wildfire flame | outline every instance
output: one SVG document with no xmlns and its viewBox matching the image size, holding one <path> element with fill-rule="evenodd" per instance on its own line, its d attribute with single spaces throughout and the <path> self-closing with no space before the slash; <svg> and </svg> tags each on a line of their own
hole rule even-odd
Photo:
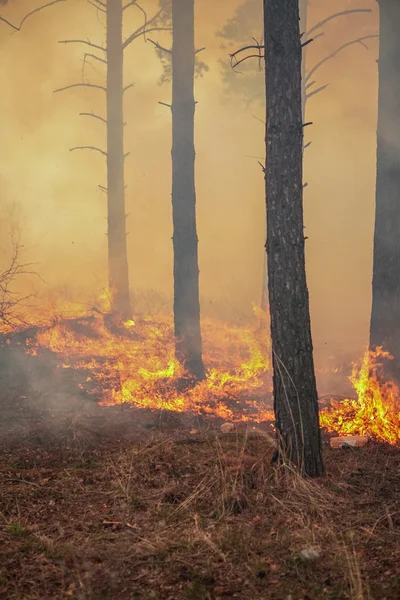
<svg viewBox="0 0 400 600">
<path fill-rule="evenodd" d="M 125 323 L 114 323 L 109 314 L 109 296 L 105 292 L 90 315 L 85 308 L 79 313 L 75 311 L 67 316 L 65 310 L 50 323 L 36 323 L 37 334 L 26 340 L 26 352 L 35 356 L 45 349 L 57 354 L 60 368 L 84 371 L 91 390 L 102 406 L 128 404 L 134 407 L 214 415 L 233 422 L 248 421 L 255 422 L 274 421 L 271 401 L 272 393 L 270 359 L 270 347 L 266 325 L 269 317 L 258 309 L 256 323 L 240 325 L 209 319 L 202 319 L 203 356 L 207 371 L 207 379 L 194 386 L 175 357 L 173 321 L 171 317 L 137 317 Z M 356 397 L 338 401 L 331 400 L 329 408 L 320 410 L 320 421 L 322 428 L 340 435 L 366 435 L 380 441 L 398 444 L 400 437 L 400 389 L 392 382 L 383 378 L 383 362 L 393 358 L 379 347 L 375 352 L 367 351 L 361 363 L 355 364 L 350 378 Z M 328 373 L 339 375 L 342 368 L 333 367 Z M 327 370 L 320 369 L 320 376 Z"/>
<path fill-rule="evenodd" d="M 32 342 L 27 341 L 29 353 L 36 354 L 44 347 L 59 355 L 63 368 L 84 369 L 90 372 L 89 379 L 96 384 L 102 395 L 100 404 L 105 406 L 127 403 L 139 408 L 162 409 L 178 412 L 194 412 L 215 415 L 234 422 L 250 420 L 256 422 L 273 420 L 273 413 L 266 399 L 266 392 L 270 387 L 269 336 L 252 325 L 240 326 L 206 318 L 202 323 L 203 349 L 204 361 L 207 367 L 207 379 L 193 386 L 175 356 L 172 317 L 138 318 L 117 326 L 113 323 L 107 323 L 107 315 L 93 313 L 90 318 L 69 320 L 61 319 L 56 323 L 39 331 Z"/>
<path fill-rule="evenodd" d="M 330 431 L 334 431 L 341 435 L 366 435 L 381 441 L 397 444 L 400 439 L 400 397 L 399 388 L 391 381 L 385 381 L 383 377 L 383 360 L 393 360 L 392 356 L 381 348 L 377 348 L 376 351 L 367 351 L 360 365 L 354 365 L 350 379 L 357 395 L 357 399 L 346 399 L 340 402 L 331 401 L 332 408 L 321 411 L 320 418 L 321 425 Z"/>
</svg>

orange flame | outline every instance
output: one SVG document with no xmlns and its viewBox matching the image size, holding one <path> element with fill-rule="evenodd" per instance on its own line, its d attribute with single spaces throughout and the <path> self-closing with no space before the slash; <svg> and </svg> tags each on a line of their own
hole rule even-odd
<svg viewBox="0 0 400 600">
<path fill-rule="evenodd" d="M 375 351 L 367 351 L 360 365 L 354 365 L 350 379 L 357 394 L 357 399 L 347 399 L 338 403 L 331 400 L 332 408 L 321 411 L 320 418 L 321 426 L 325 427 L 330 431 L 334 431 L 341 435 L 366 435 L 378 440 L 395 444 L 400 441 L 400 399 L 399 388 L 391 381 L 383 381 L 383 359 L 392 360 L 392 356 L 378 347 Z"/>
<path fill-rule="evenodd" d="M 116 325 L 109 317 L 109 295 L 105 292 L 90 315 L 84 307 L 80 312 L 65 305 L 51 323 L 42 323 L 35 337 L 26 341 L 26 352 L 37 356 L 42 348 L 47 348 L 58 355 L 60 367 L 67 369 L 85 369 L 93 392 L 100 397 L 100 404 L 106 406 L 126 403 L 135 407 L 214 415 L 233 422 L 248 421 L 256 422 L 274 421 L 274 415 L 267 397 L 272 390 L 270 364 L 270 346 L 267 331 L 268 315 L 255 308 L 257 324 L 240 326 L 211 319 L 202 320 L 203 356 L 207 371 L 207 379 L 193 386 L 175 357 L 174 348 L 173 322 L 171 317 L 137 317 L 123 324 Z M 367 352 L 360 364 L 355 364 L 350 379 L 358 398 L 336 402 L 331 399 L 331 408 L 320 411 L 321 426 L 340 435 L 367 435 L 381 441 L 397 444 L 400 438 L 400 391 L 394 383 L 383 379 L 383 361 L 393 358 L 379 347 L 375 352 Z M 319 369 L 319 375 L 327 372 L 340 376 L 341 368 Z"/>
<path fill-rule="evenodd" d="M 103 396 L 99 404 L 108 405 L 128 403 L 135 407 L 212 414 L 233 422 L 250 420 L 258 422 L 273 419 L 273 413 L 265 398 L 270 377 L 269 340 L 266 334 L 249 325 L 243 327 L 205 318 L 202 324 L 204 362 L 207 367 L 207 379 L 194 386 L 190 385 L 187 376 L 175 357 L 172 319 L 168 317 L 153 319 L 140 317 L 125 323 L 119 327 L 107 325 L 106 316 L 94 314 L 81 320 L 60 320 L 52 326 L 38 332 L 33 343 L 26 351 L 37 354 L 39 347 L 50 349 L 59 356 L 64 368 L 86 369 L 91 371 L 90 380 L 96 383 Z"/>
</svg>

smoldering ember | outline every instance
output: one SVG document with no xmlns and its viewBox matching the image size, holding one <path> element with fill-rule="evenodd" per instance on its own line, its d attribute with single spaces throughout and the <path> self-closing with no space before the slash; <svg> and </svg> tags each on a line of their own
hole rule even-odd
<svg viewBox="0 0 400 600">
<path fill-rule="evenodd" d="M 400 3 L 387 0 L 7 0 L 0 0 L 2 108 L 0 247 L 0 598 L 15 600 L 77 599 L 156 600 L 394 600 L 400 598 L 400 96 Z"/>
</svg>

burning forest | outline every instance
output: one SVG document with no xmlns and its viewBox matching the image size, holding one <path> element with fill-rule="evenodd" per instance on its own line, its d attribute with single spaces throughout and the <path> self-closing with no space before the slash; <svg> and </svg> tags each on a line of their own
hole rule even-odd
<svg viewBox="0 0 400 600">
<path fill-rule="evenodd" d="M 400 280 L 399 265 L 400 113 L 398 107 L 400 9 L 390 0 L 319 3 L 313 0 L 53 0 L 48 2 L 1 0 L 3 141 L 1 146 L 2 184 L 0 295 L 1 460 L 0 469 L 0 598 L 34 600 L 47 598 L 169 600 L 266 599 L 394 599 L 400 597 Z"/>
</svg>

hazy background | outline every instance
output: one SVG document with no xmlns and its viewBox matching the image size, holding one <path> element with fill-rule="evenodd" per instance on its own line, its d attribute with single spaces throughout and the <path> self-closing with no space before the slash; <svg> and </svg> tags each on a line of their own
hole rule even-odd
<svg viewBox="0 0 400 600">
<path fill-rule="evenodd" d="M 37 269 L 46 282 L 38 286 L 43 299 L 57 288 L 66 290 L 73 297 L 98 290 L 106 281 L 106 198 L 97 185 L 106 185 L 105 160 L 100 154 L 86 151 L 69 152 L 69 147 L 94 144 L 105 149 L 105 126 L 100 122 L 77 114 L 92 111 L 105 115 L 104 94 L 100 90 L 76 89 L 54 94 L 53 89 L 83 81 L 101 83 L 103 67 L 94 61 L 81 72 L 85 45 L 57 45 L 58 40 L 76 38 L 104 42 L 104 16 L 82 0 L 68 0 L 32 17 L 16 34 L 0 22 L 1 133 L 0 169 L 2 216 L 0 231 L 4 244 L 9 207 L 13 205 L 28 259 L 38 263 Z M 326 351 L 359 354 L 367 344 L 371 294 L 377 102 L 377 40 L 368 40 L 369 51 L 359 44 L 350 47 L 319 70 L 317 84 L 330 86 L 308 102 L 307 119 L 315 124 L 306 130 L 312 145 L 306 151 L 305 176 L 305 215 L 307 242 L 307 269 L 311 300 L 313 332 L 317 357 Z M 216 36 L 241 3 L 236 0 L 196 0 L 196 46 L 207 46 L 201 57 L 211 69 L 196 84 L 196 132 L 198 225 L 203 312 L 218 302 L 245 316 L 260 301 L 265 223 L 264 181 L 257 157 L 264 156 L 264 126 L 255 117 L 264 119 L 263 107 L 257 100 L 248 105 L 239 95 L 225 94 L 220 60 L 226 60 L 229 49 L 221 47 L 222 39 Z M 125 84 L 136 83 L 125 95 L 126 142 L 126 192 L 131 288 L 139 290 L 152 289 L 172 295 L 172 227 L 170 197 L 171 114 L 158 101 L 170 102 L 170 86 L 157 86 L 162 69 L 151 44 L 140 40 L 131 45 L 125 55 Z M 333 12 L 350 8 L 371 8 L 373 12 L 345 17 L 326 25 L 324 36 L 308 46 L 308 68 L 344 42 L 378 31 L 376 0 L 309 0 L 309 27 Z M 10 0 L 0 13 L 14 22 L 41 3 L 31 0 Z M 142 23 L 141 12 L 129 8 L 124 31 L 126 35 Z M 159 2 L 143 0 L 150 17 Z M 153 38 L 167 45 L 169 35 L 153 34 Z M 261 16 L 262 1 L 251 3 Z"/>
</svg>

